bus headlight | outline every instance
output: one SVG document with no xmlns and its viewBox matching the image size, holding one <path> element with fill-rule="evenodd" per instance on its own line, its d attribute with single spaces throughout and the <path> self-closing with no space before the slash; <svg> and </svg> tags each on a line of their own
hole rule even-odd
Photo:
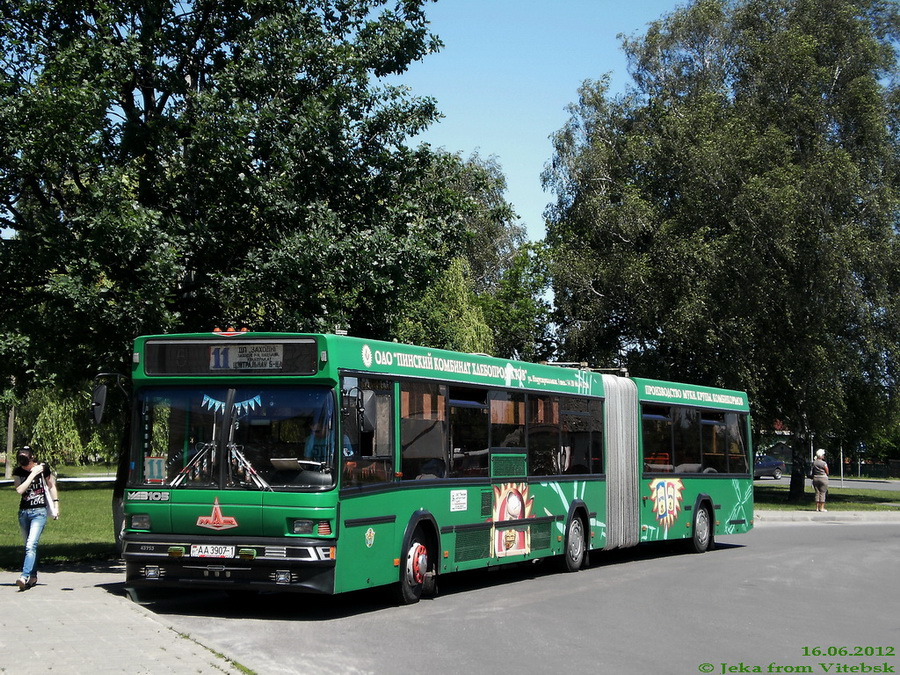
<svg viewBox="0 0 900 675">
<path fill-rule="evenodd" d="M 133 514 L 131 517 L 131 529 L 148 530 L 151 528 L 151 520 L 149 514 Z"/>
<path fill-rule="evenodd" d="M 292 534 L 312 534 L 314 525 L 312 520 L 297 519 L 292 521 Z"/>
</svg>

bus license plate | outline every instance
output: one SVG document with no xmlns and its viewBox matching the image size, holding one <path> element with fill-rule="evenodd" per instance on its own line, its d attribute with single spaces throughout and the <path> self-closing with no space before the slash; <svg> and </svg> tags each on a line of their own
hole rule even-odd
<svg viewBox="0 0 900 675">
<path fill-rule="evenodd" d="M 234 558 L 235 546 L 217 545 L 191 545 L 191 557 L 231 558 Z"/>
</svg>

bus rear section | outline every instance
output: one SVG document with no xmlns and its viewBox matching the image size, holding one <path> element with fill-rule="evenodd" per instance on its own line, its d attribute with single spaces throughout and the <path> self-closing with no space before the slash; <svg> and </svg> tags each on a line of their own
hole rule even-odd
<svg viewBox="0 0 900 675">
<path fill-rule="evenodd" d="M 642 542 L 688 538 L 698 553 L 714 547 L 716 535 L 746 534 L 753 526 L 752 438 L 747 397 L 743 392 L 635 378 L 638 405 L 640 458 L 639 510 Z"/>
</svg>

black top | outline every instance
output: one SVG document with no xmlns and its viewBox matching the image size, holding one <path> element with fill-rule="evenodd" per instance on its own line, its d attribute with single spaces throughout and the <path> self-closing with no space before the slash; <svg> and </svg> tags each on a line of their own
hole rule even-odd
<svg viewBox="0 0 900 675">
<path fill-rule="evenodd" d="M 52 471 L 49 465 L 45 464 L 43 473 L 36 477 L 21 496 L 19 510 L 35 508 L 45 508 L 50 497 L 46 492 L 46 479 L 52 475 Z M 22 479 L 22 481 L 26 480 L 30 474 L 30 470 L 26 470 L 19 466 L 17 466 L 13 469 L 12 474 Z"/>
</svg>

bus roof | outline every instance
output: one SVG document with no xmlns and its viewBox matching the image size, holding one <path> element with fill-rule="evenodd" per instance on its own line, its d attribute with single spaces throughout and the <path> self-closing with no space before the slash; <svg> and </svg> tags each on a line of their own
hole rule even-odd
<svg viewBox="0 0 900 675">
<path fill-rule="evenodd" d="M 320 334 L 246 332 L 178 334 L 142 336 L 136 339 L 133 375 L 137 378 L 193 378 L 230 376 L 264 378 L 291 375 L 315 375 L 335 378 L 339 370 L 395 376 L 421 377 L 475 385 L 515 388 L 577 395 L 604 396 L 602 377 L 590 371 L 497 358 L 481 354 L 471 354 L 340 335 Z M 213 368 L 214 350 L 234 345 L 248 348 L 254 345 L 277 345 L 280 341 L 285 344 L 298 341 L 315 342 L 314 358 L 319 362 L 315 372 L 286 371 L 277 366 L 281 351 L 277 350 L 269 368 L 237 368 L 232 357 L 229 369 Z M 194 368 L 179 371 L 151 366 L 147 346 L 180 343 L 196 351 L 186 358 Z"/>
<path fill-rule="evenodd" d="M 603 376 L 593 371 L 546 364 L 539 364 L 466 353 L 342 335 L 296 333 L 244 332 L 206 333 L 140 336 L 135 342 L 134 377 L 139 378 L 220 377 L 226 375 L 265 378 L 289 375 L 316 375 L 336 378 L 338 370 L 394 376 L 420 377 L 474 385 L 523 389 L 564 394 L 604 397 Z M 637 384 L 639 401 L 696 406 L 727 410 L 748 411 L 749 407 L 746 393 L 703 386 L 639 378 L 630 378 Z M 309 343 L 313 365 L 310 372 L 284 371 L 278 367 L 280 350 L 271 362 L 270 367 L 244 370 L 232 360 L 230 368 L 213 371 L 213 351 L 229 346 L 277 345 L 280 340 L 284 344 L 302 342 Z M 203 354 L 193 354 L 193 363 L 201 366 L 192 372 L 158 372 L 152 376 L 147 374 L 146 344 L 153 343 L 193 343 Z"/>
<path fill-rule="evenodd" d="M 330 353 L 337 353 L 340 367 L 350 370 L 431 378 L 478 385 L 496 386 L 583 395 L 603 396 L 602 378 L 593 372 L 544 364 L 538 364 L 498 358 L 480 354 L 472 354 L 343 336 L 326 336 Z"/>
<path fill-rule="evenodd" d="M 748 396 L 743 392 L 703 386 L 639 378 L 632 378 L 637 385 L 639 401 L 666 404 L 678 404 L 725 410 L 742 411 L 749 411 Z"/>
</svg>

